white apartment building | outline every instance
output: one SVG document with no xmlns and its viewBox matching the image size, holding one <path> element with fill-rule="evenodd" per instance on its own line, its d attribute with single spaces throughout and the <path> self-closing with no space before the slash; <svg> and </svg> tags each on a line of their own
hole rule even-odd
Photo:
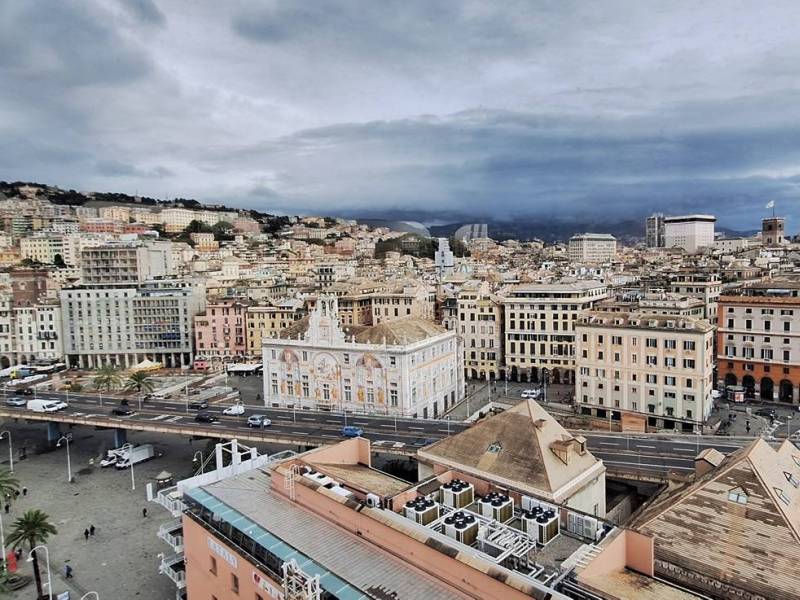
<svg viewBox="0 0 800 600">
<path fill-rule="evenodd" d="M 88 285 L 112 285 L 138 282 L 171 275 L 174 271 L 172 258 L 171 243 L 167 241 L 157 241 L 146 244 L 120 243 L 86 248 L 81 252 L 81 273 L 82 283 Z"/>
<path fill-rule="evenodd" d="M 0 368 L 18 364 L 31 364 L 38 360 L 63 360 L 61 309 L 59 305 L 40 303 L 29 306 L 14 306 L 9 295 L 0 301 Z"/>
<path fill-rule="evenodd" d="M 36 235 L 38 236 L 24 237 L 20 239 L 20 257 L 23 259 L 29 259 L 44 264 L 53 264 L 55 260 L 55 256 L 58 255 L 64 259 L 64 250 L 63 239 L 61 236 L 43 235 Z"/>
<path fill-rule="evenodd" d="M 363 413 L 435 418 L 459 401 L 464 396 L 463 351 L 457 334 L 427 321 L 411 318 L 394 321 L 375 326 L 351 326 L 342 328 L 339 323 L 337 301 L 333 296 L 320 297 L 310 315 L 282 330 L 277 338 L 263 337 L 264 406 L 344 410 Z"/>
<path fill-rule="evenodd" d="M 195 282 L 180 280 L 159 280 L 118 286 L 89 286 L 83 285 L 62 289 L 60 293 L 63 323 L 64 352 L 70 364 L 82 368 L 94 368 L 104 364 L 114 364 L 128 368 L 146 359 L 171 367 L 192 365 L 194 344 L 193 317 L 205 309 L 205 287 Z"/>
<path fill-rule="evenodd" d="M 635 413 L 648 418 L 648 425 L 654 427 L 691 429 L 705 421 L 711 413 L 713 403 L 712 399 L 714 358 L 714 329 L 706 320 L 680 316 L 592 311 L 582 316 L 575 328 L 577 340 L 575 395 L 582 413 L 618 421 L 627 413 Z"/>
<path fill-rule="evenodd" d="M 669 248 L 678 247 L 691 254 L 702 248 L 714 246 L 715 224 L 717 218 L 712 215 L 696 214 L 692 215 L 664 217 L 664 227 L 665 247 Z"/>
<path fill-rule="evenodd" d="M 582 312 L 593 308 L 596 303 L 606 298 L 609 292 L 604 284 L 593 281 L 578 281 L 573 283 L 533 284 L 520 284 L 505 290 L 502 299 L 503 308 L 504 334 L 505 377 L 516 380 L 540 381 L 541 370 L 547 369 L 549 380 L 554 383 L 570 383 L 574 381 L 575 356 L 575 324 Z"/>
<path fill-rule="evenodd" d="M 17 307 L 13 309 L 14 324 L 16 333 L 14 341 L 15 345 L 16 360 L 18 364 L 29 364 L 39 360 L 63 360 L 61 307 L 57 304 L 38 304 L 33 306 Z"/>
<path fill-rule="evenodd" d="M 593 233 L 583 233 L 570 238 L 568 246 L 568 257 L 573 262 L 607 262 L 613 260 L 616 255 L 617 246 L 617 242 L 615 237 L 609 234 Z"/>
<path fill-rule="evenodd" d="M 159 214 L 166 233 L 177 233 L 181 232 L 194 220 L 202 222 L 211 227 L 221 221 L 225 221 L 231 223 L 238 217 L 237 213 L 230 211 L 193 210 L 182 208 L 168 208 L 162 210 Z"/>
</svg>

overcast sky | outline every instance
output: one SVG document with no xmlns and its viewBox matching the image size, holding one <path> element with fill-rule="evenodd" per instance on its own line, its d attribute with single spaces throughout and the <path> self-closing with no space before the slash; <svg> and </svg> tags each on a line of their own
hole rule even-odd
<svg viewBox="0 0 800 600">
<path fill-rule="evenodd" d="M 84 190 L 135 192 L 159 198 L 181 196 L 276 212 L 365 213 L 398 210 L 424 211 L 445 220 L 456 215 L 637 218 L 651 210 L 716 212 L 722 226 L 756 228 L 767 201 L 774 198 L 792 233 L 800 224 L 800 34 L 800 1 L 580 1 L 467 2 L 423 0 L 250 2 L 189 0 L 0 0 L 0 179 L 37 181 Z"/>
</svg>

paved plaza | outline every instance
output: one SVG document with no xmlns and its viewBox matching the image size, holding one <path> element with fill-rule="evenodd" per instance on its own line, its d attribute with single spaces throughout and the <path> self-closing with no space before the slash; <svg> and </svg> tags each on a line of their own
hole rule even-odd
<svg viewBox="0 0 800 600">
<path fill-rule="evenodd" d="M 191 462 L 195 451 L 204 449 L 207 441 L 161 435 L 130 432 L 128 440 L 133 443 L 154 443 L 156 452 L 164 455 L 135 466 L 134 470 L 136 490 L 132 492 L 130 472 L 89 466 L 90 459 L 97 461 L 113 443 L 113 432 L 74 427 L 70 451 L 74 483 L 67 483 L 66 447 L 44 452 L 45 431 L 44 424 L 0 423 L 0 430 L 9 429 L 12 433 L 15 451 L 25 445 L 29 458 L 14 463 L 14 472 L 29 492 L 12 504 L 11 513 L 3 516 L 6 535 L 11 531 L 13 521 L 27 509 L 39 508 L 49 514 L 59 533 L 48 541 L 54 592 L 70 590 L 72 600 L 78 600 L 86 591 L 97 590 L 102 600 L 123 600 L 139 598 L 149 600 L 174 600 L 175 588 L 171 580 L 158 573 L 159 553 L 170 554 L 171 548 L 155 536 L 159 526 L 172 518 L 159 505 L 146 502 L 146 486 L 162 469 L 174 473 L 176 480 L 191 475 Z M 36 595 L 33 583 L 24 589 L 7 595 L 10 600 L 29 600 Z M 0 440 L 0 466 L 8 468 L 8 440 Z M 72 565 L 74 578 L 68 581 L 63 578 L 64 564 Z M 96 527 L 96 535 L 87 541 L 82 532 L 92 524 Z M 22 558 L 21 572 L 31 575 L 30 565 Z M 46 581 L 46 571 L 42 560 L 42 577 Z M 148 517 L 142 518 L 142 510 L 147 507 Z"/>
</svg>

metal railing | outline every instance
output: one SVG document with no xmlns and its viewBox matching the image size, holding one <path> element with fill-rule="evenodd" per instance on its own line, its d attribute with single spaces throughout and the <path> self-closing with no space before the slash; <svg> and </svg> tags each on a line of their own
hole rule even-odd
<svg viewBox="0 0 800 600">
<path fill-rule="evenodd" d="M 168 544 L 176 554 L 182 554 L 184 545 L 181 519 L 175 519 L 171 521 L 163 524 L 159 528 L 157 536 Z"/>
<path fill-rule="evenodd" d="M 186 576 L 184 559 L 183 555 L 174 555 L 172 556 L 166 556 L 162 558 L 159 568 L 159 573 L 168 576 L 176 585 L 180 589 L 186 588 Z"/>
</svg>

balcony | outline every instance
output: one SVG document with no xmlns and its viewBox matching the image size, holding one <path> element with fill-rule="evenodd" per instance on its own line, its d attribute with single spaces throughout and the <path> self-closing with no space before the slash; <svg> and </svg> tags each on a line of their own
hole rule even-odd
<svg viewBox="0 0 800 600">
<path fill-rule="evenodd" d="M 181 554 L 183 551 L 183 539 L 182 524 L 180 519 L 175 519 L 175 520 L 162 524 L 158 531 L 157 536 L 168 544 L 176 554 Z"/>
<path fill-rule="evenodd" d="M 168 576 L 176 585 L 180 589 L 184 589 L 186 586 L 186 578 L 185 563 L 183 555 L 176 555 L 164 557 L 162 559 L 159 568 L 159 573 Z"/>
<path fill-rule="evenodd" d="M 182 493 L 178 491 L 177 486 L 174 487 L 168 488 L 159 491 L 153 499 L 153 502 L 159 504 L 168 510 L 173 517 L 179 517 L 187 507 L 182 500 Z"/>
</svg>

